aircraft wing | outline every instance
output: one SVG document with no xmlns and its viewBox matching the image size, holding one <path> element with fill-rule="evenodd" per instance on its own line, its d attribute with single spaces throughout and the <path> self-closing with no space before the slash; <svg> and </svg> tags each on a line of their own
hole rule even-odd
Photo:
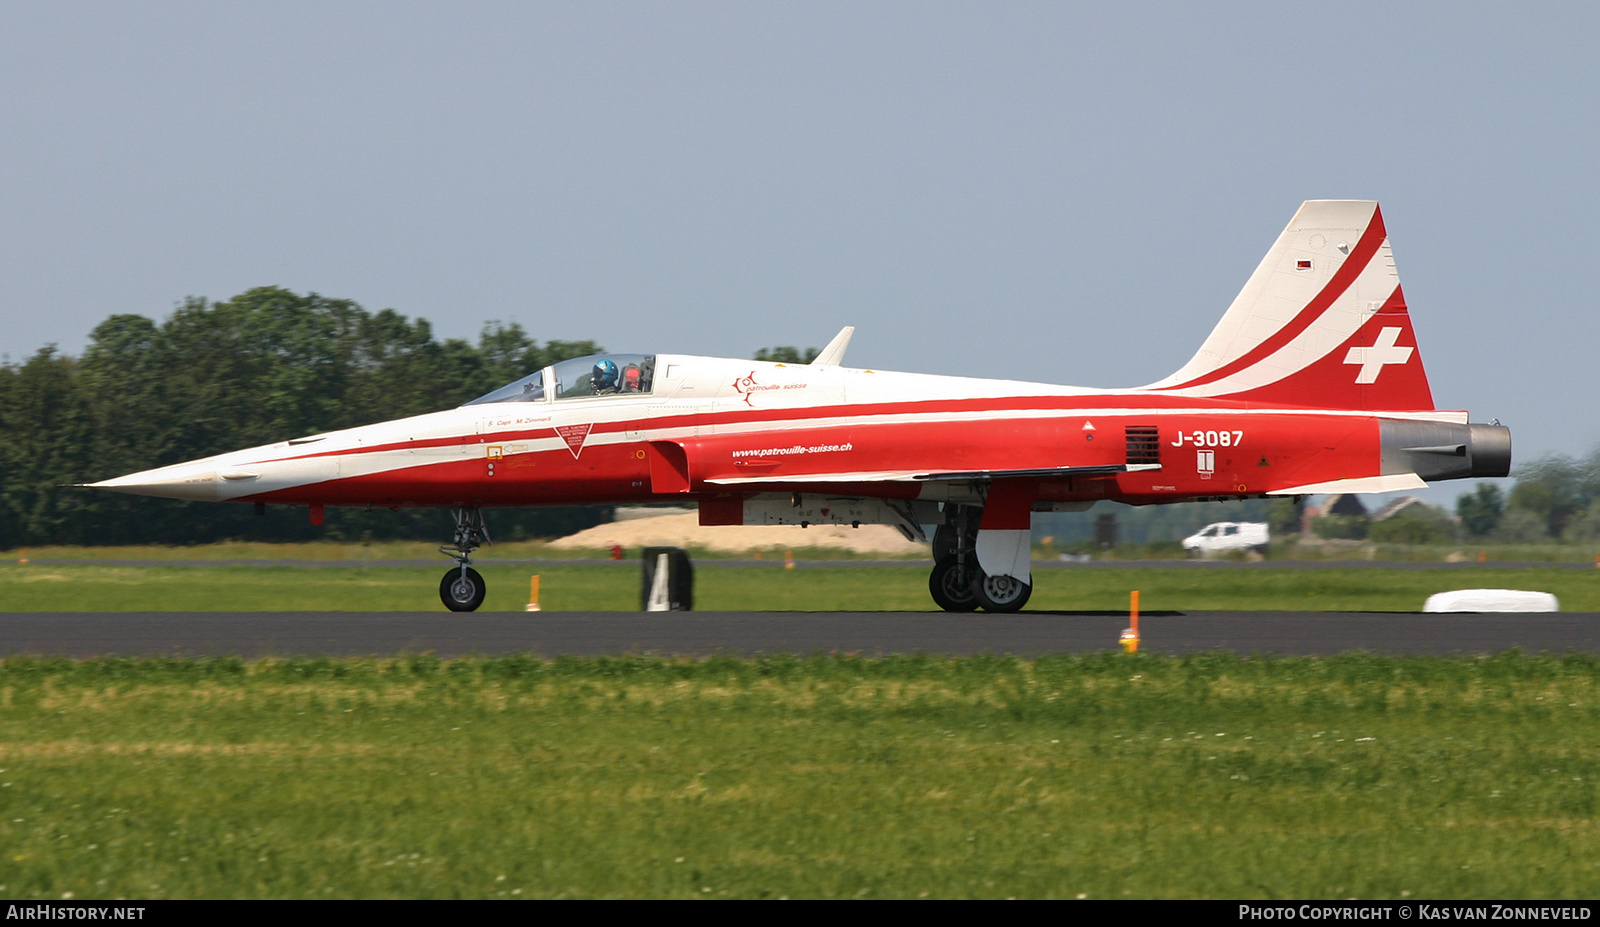
<svg viewBox="0 0 1600 927">
<path fill-rule="evenodd" d="M 1118 464 L 1006 470 L 950 471 L 931 472 L 918 470 L 845 472 L 808 475 L 800 474 L 765 476 L 712 478 L 704 482 L 719 485 L 756 485 L 760 484 L 841 482 L 850 483 L 875 482 L 892 482 L 965 481 L 1022 478 L 1049 479 L 1108 476 L 1118 473 L 1161 469 L 1159 464 Z"/>
<path fill-rule="evenodd" d="M 1025 478 L 1053 479 L 1057 478 L 1105 476 L 1125 472 L 1160 470 L 1160 464 L 1118 464 L 1065 467 L 1003 470 L 961 471 L 955 472 L 945 471 L 918 475 L 913 478 L 922 481 L 959 481 Z"/>
</svg>

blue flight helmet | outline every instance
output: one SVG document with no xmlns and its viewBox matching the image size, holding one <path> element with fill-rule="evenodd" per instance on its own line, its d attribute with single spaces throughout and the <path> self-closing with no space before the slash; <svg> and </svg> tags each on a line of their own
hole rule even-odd
<svg viewBox="0 0 1600 927">
<path fill-rule="evenodd" d="M 601 359 L 594 364 L 592 375 L 592 386 L 595 393 L 615 391 L 618 383 L 618 369 L 616 364 L 608 359 Z"/>
</svg>

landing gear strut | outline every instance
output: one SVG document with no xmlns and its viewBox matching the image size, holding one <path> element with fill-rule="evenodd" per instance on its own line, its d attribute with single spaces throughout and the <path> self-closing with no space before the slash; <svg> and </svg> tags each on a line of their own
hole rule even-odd
<svg viewBox="0 0 1600 927">
<path fill-rule="evenodd" d="M 486 524 L 479 509 L 452 509 L 452 515 L 456 523 L 453 544 L 440 546 L 440 552 L 456 560 L 460 566 L 447 571 L 441 581 L 440 588 L 441 599 L 449 610 L 459 612 L 475 611 L 481 604 L 486 594 L 486 585 L 481 575 L 470 567 L 470 554 L 485 543 L 491 543 Z"/>
<path fill-rule="evenodd" d="M 972 591 L 973 578 L 979 574 L 975 550 L 976 531 L 981 511 L 974 506 L 946 504 L 944 508 L 945 522 L 936 529 L 933 540 L 935 566 L 930 576 L 929 587 L 932 598 L 941 609 L 952 612 L 970 612 L 980 606 Z"/>
</svg>

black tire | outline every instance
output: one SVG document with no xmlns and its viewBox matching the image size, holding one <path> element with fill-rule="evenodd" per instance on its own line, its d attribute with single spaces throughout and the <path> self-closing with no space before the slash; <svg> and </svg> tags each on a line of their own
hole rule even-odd
<svg viewBox="0 0 1600 927">
<path fill-rule="evenodd" d="M 971 589 L 973 598 L 985 611 L 993 613 L 1005 613 L 1018 611 L 1025 605 L 1031 596 L 1031 583 L 1027 583 L 1010 576 L 986 576 L 979 569 L 971 579 Z"/>
<path fill-rule="evenodd" d="M 938 561 L 930 575 L 929 586 L 931 596 L 941 609 L 952 612 L 972 612 L 979 606 L 972 594 L 970 577 L 959 569 L 957 557 L 950 555 Z"/>
<path fill-rule="evenodd" d="M 464 571 L 458 567 L 450 570 L 445 574 L 440 584 L 440 592 L 441 600 L 449 610 L 457 612 L 474 612 L 481 604 L 486 594 L 486 583 L 477 571 L 469 567 Z"/>
</svg>

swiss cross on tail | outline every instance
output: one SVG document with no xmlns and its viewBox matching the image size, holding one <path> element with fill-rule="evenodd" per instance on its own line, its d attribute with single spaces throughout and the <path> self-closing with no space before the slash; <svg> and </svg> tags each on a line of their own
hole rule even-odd
<svg viewBox="0 0 1600 927">
<path fill-rule="evenodd" d="M 1308 201 L 1296 214 L 1194 358 L 1174 375 L 1145 388 L 1198 397 L 1230 398 L 1281 405 L 1381 411 L 1432 410 L 1434 406 L 1378 204 L 1368 201 Z"/>
<path fill-rule="evenodd" d="M 1370 347 L 1351 347 L 1347 353 L 1343 363 L 1359 365 L 1355 383 L 1363 385 L 1375 382 L 1384 367 L 1389 364 L 1405 364 L 1414 352 L 1414 348 L 1397 346 L 1396 342 L 1403 329 L 1399 326 L 1385 326 L 1379 333 L 1377 341 Z"/>
<path fill-rule="evenodd" d="M 1366 409 L 1375 411 L 1428 410 L 1435 408 L 1402 292 L 1397 286 L 1391 298 L 1369 315 L 1350 336 L 1315 361 L 1281 379 L 1244 394 L 1253 400 L 1330 408 Z"/>
</svg>

